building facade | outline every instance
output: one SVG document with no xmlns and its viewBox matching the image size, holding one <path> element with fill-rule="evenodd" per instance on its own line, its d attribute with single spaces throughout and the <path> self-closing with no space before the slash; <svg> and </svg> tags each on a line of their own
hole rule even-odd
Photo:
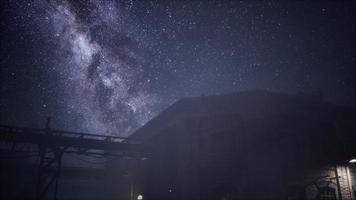
<svg viewBox="0 0 356 200">
<path fill-rule="evenodd" d="M 254 91 L 233 94 L 182 99 L 167 109 L 136 132 L 132 137 L 143 140 L 150 144 L 153 154 L 149 159 L 142 161 L 136 171 L 137 177 L 133 196 L 141 195 L 142 199 L 227 199 L 351 199 L 355 199 L 356 181 L 355 177 L 356 171 L 355 165 L 348 161 L 356 154 L 355 124 L 356 126 L 355 110 L 333 105 L 312 96 L 302 95 L 288 95 L 262 91 Z"/>
</svg>

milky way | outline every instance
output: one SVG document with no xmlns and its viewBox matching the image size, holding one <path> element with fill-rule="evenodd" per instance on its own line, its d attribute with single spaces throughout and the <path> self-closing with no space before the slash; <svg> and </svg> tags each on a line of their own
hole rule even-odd
<svg viewBox="0 0 356 200">
<path fill-rule="evenodd" d="M 68 103 L 77 109 L 80 114 L 82 114 L 86 121 L 86 127 L 92 131 L 113 134 L 126 135 L 153 116 L 152 107 L 155 99 L 152 94 L 145 92 L 147 81 L 143 80 L 144 66 L 144 59 L 137 46 L 137 42 L 128 35 L 128 31 L 123 27 L 118 26 L 119 22 L 125 20 L 120 14 L 120 10 L 114 3 L 107 1 L 95 1 L 91 3 L 91 13 L 95 13 L 94 17 L 88 19 L 87 23 L 82 22 L 80 18 L 73 12 L 69 4 L 65 2 L 52 4 L 52 11 L 49 19 L 52 23 L 53 33 L 58 39 L 57 51 L 61 53 L 65 52 L 62 59 L 57 62 L 59 72 L 64 76 L 64 89 L 68 98 Z M 102 35 L 106 39 L 100 38 Z"/>
<path fill-rule="evenodd" d="M 43 127 L 47 117 L 52 116 L 52 128 L 103 134 L 128 135 L 173 103 L 182 98 L 235 92 L 258 89 L 295 94 L 300 92 L 323 95 L 326 101 L 355 107 L 356 95 L 355 67 L 356 62 L 354 1 L 237 1 L 233 0 L 215 1 L 198 0 L 192 1 L 170 0 L 38 0 L 26 0 L 20 1 L 4 0 L 0 20 L 1 31 L 0 44 L 0 98 L 0 124 L 36 127 Z"/>
</svg>

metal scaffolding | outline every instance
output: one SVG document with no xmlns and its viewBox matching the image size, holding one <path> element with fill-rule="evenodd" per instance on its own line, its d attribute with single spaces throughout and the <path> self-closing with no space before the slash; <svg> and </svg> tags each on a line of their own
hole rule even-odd
<svg viewBox="0 0 356 200">
<path fill-rule="evenodd" d="M 15 152 L 24 151 L 19 148 L 23 144 L 28 144 L 35 145 L 39 156 L 37 189 L 36 194 L 36 199 L 40 200 L 44 198 L 50 187 L 54 185 L 54 199 L 57 199 L 58 187 L 58 183 L 62 169 L 62 158 L 64 153 L 69 153 L 83 155 L 101 156 L 126 157 L 138 157 L 136 158 L 148 157 L 150 153 L 140 141 L 134 140 L 124 137 L 111 136 L 55 130 L 50 128 L 50 119 L 48 119 L 44 129 L 28 128 L 23 127 L 7 126 L 0 125 L 0 141 L 11 144 L 11 152 Z"/>
</svg>

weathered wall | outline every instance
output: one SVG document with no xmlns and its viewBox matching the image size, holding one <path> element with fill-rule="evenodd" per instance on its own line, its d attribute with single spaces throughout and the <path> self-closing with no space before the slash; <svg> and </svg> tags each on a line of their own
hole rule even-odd
<svg viewBox="0 0 356 200">
<path fill-rule="evenodd" d="M 331 198 L 332 194 L 330 193 L 326 193 L 322 191 L 324 187 L 329 187 L 333 189 L 335 193 L 336 199 L 349 200 L 355 200 L 353 193 L 352 185 L 354 181 L 350 175 L 352 173 L 349 168 L 353 166 L 343 165 L 343 166 L 339 165 L 337 166 L 333 166 L 323 167 L 317 170 L 314 170 L 305 176 L 305 178 L 301 184 L 305 187 L 305 191 L 306 199 L 312 200 L 328 196 Z"/>
</svg>

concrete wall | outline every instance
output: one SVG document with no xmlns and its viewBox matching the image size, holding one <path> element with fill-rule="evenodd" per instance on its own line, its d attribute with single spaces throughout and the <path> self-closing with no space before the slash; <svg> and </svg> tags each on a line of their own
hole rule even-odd
<svg viewBox="0 0 356 200">
<path fill-rule="evenodd" d="M 355 176 L 354 171 L 350 170 L 351 165 L 340 165 L 336 166 L 325 166 L 313 171 L 309 173 L 304 176 L 304 180 L 298 183 L 305 189 L 305 196 L 307 200 L 312 200 L 325 197 L 325 193 L 322 192 L 322 188 L 328 187 L 333 189 L 335 193 L 335 198 L 339 200 L 354 200 L 355 198 L 353 191 L 353 185 L 355 181 L 351 176 Z M 329 197 L 331 198 L 331 193 L 329 193 Z"/>
</svg>

